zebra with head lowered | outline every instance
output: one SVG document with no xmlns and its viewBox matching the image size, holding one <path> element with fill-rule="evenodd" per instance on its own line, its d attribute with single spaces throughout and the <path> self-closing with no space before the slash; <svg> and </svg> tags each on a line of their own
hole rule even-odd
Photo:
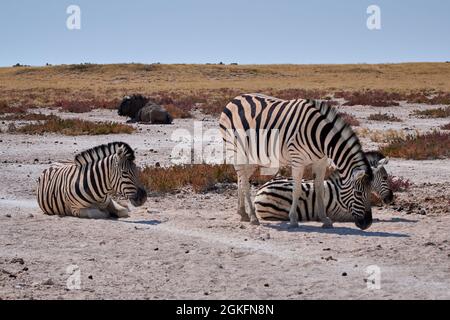
<svg viewBox="0 0 450 320">
<path fill-rule="evenodd" d="M 121 142 L 115 142 L 101 145 L 82 152 L 76 155 L 74 161 L 51 167 L 43 171 L 38 180 L 37 199 L 40 207 L 44 213 L 51 215 L 68 215 L 86 218 L 128 217 L 128 209 L 119 205 L 110 196 L 119 192 L 130 200 L 134 206 L 140 206 L 145 203 L 147 196 L 145 189 L 141 186 L 138 176 L 138 171 L 134 162 L 135 158 L 134 152 L 128 144 Z"/>
<path fill-rule="evenodd" d="M 238 212 L 244 221 L 259 224 L 251 199 L 249 179 L 257 167 L 272 167 L 274 159 L 277 166 L 291 165 L 293 181 L 292 196 L 293 200 L 289 214 L 291 227 L 298 227 L 297 205 L 302 192 L 301 184 L 304 170 L 307 165 L 312 165 L 315 178 L 316 200 L 317 212 L 324 227 L 332 227 L 332 222 L 326 215 L 324 200 L 324 188 L 323 183 L 328 160 L 331 159 L 336 166 L 342 181 L 351 186 L 352 197 L 349 204 L 351 213 L 361 228 L 367 228 L 373 222 L 369 198 L 370 185 L 373 175 L 370 165 L 353 130 L 338 114 L 336 110 L 324 101 L 298 99 L 289 101 L 258 94 L 244 94 L 233 99 L 224 109 L 220 118 L 220 129 L 224 140 L 227 162 L 234 164 L 238 177 Z M 245 199 L 251 209 L 247 216 L 245 209 Z"/>
<path fill-rule="evenodd" d="M 256 214 L 261 218 L 271 220 L 289 220 L 288 214 L 292 201 L 292 193 L 293 183 L 292 179 L 276 178 L 266 183 L 259 189 L 255 198 L 255 204 Z M 333 222 L 354 222 L 355 220 L 350 211 L 350 200 L 353 195 L 351 191 L 352 186 L 344 182 L 335 170 L 324 183 L 324 187 L 325 191 L 324 196 L 327 214 Z M 388 182 L 388 175 L 384 167 L 388 162 L 388 158 L 377 152 L 368 152 L 366 154 L 373 170 L 372 190 L 387 204 L 391 203 L 393 199 L 393 194 Z M 303 194 L 298 203 L 297 212 L 301 221 L 321 221 L 314 207 L 314 201 L 316 194 L 313 183 L 307 182 L 302 183 Z"/>
</svg>

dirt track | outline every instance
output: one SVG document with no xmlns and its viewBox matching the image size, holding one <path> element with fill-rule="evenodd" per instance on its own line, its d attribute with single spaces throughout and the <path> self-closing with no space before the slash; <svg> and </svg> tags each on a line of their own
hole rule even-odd
<svg viewBox="0 0 450 320">
<path fill-rule="evenodd" d="M 385 208 L 374 208 L 374 217 L 378 219 L 368 231 L 360 231 L 352 224 L 336 224 L 333 230 L 325 230 L 315 223 L 304 224 L 297 230 L 288 230 L 285 223 L 263 223 L 259 228 L 240 223 L 236 211 L 236 189 L 230 188 L 219 193 L 197 194 L 187 191 L 165 197 L 151 197 L 144 207 L 133 210 L 130 219 L 94 221 L 44 216 L 37 207 L 34 197 L 34 182 L 41 171 L 52 161 L 71 158 L 74 153 L 104 142 L 124 140 L 136 148 L 138 164 L 171 163 L 168 156 L 174 144 L 170 140 L 171 131 L 181 127 L 192 128 L 192 120 L 181 120 L 170 126 L 140 126 L 139 134 L 95 137 L 32 136 L 1 134 L 0 169 L 0 299 L 25 298 L 67 298 L 192 299 L 226 298 L 241 299 L 278 299 L 329 298 L 348 299 L 394 298 L 437 299 L 450 298 L 450 217 L 448 210 L 450 195 L 450 160 L 420 161 L 391 160 L 387 168 L 391 173 L 411 179 L 415 186 L 408 192 L 397 195 L 396 205 Z M 368 290 L 366 267 L 377 264 L 381 270 L 381 289 Z M 81 290 L 67 290 L 66 282 L 71 275 L 66 269 L 72 265 L 78 266 L 81 273 Z M 411 120 L 406 121 L 399 125 L 424 131 L 436 126 L 436 122 Z M 97 111 L 81 115 L 89 119 L 119 120 L 113 111 Z M 410 203 L 417 203 L 427 215 L 420 215 L 416 209 L 407 211 Z M 362 108 L 351 108 L 352 113 L 363 116 L 366 111 Z M 206 129 L 215 127 L 216 123 L 210 119 L 205 120 Z M 381 125 L 370 122 L 361 125 L 377 128 Z M 394 210 L 400 206 L 404 207 L 402 211 Z"/>
</svg>

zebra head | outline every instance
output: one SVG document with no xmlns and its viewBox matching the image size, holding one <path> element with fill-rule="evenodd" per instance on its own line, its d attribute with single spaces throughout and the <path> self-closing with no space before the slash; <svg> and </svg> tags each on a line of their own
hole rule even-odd
<svg viewBox="0 0 450 320">
<path fill-rule="evenodd" d="M 353 201 L 350 201 L 350 207 L 348 208 L 355 220 L 356 226 L 361 229 L 364 230 L 370 227 L 372 223 L 372 214 L 370 201 L 371 183 L 371 179 L 364 170 L 358 170 L 353 173 L 352 178 L 352 194 L 351 196 Z"/>
<path fill-rule="evenodd" d="M 376 192 L 380 196 L 384 204 L 390 204 L 393 200 L 393 192 L 389 185 L 388 178 L 388 174 L 384 166 L 389 162 L 389 158 L 384 158 L 379 161 L 376 165 L 372 167 L 374 177 L 372 183 L 372 190 Z"/>
<path fill-rule="evenodd" d="M 114 156 L 113 179 L 113 183 L 115 191 L 125 196 L 136 207 L 144 204 L 147 198 L 147 193 L 140 182 L 138 176 L 139 176 L 139 172 L 134 162 L 134 154 L 132 149 L 128 145 L 124 144 L 117 149 Z"/>
</svg>

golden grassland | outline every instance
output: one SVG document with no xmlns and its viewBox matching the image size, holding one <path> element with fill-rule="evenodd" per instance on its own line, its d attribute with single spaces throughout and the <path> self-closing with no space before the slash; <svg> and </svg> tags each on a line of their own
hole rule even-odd
<svg viewBox="0 0 450 320">
<path fill-rule="evenodd" d="M 61 99 L 76 101 L 91 99 L 97 99 L 105 101 L 115 101 L 128 94 L 139 93 L 150 96 L 159 92 L 177 93 L 179 95 L 199 95 L 199 92 L 228 90 L 230 94 L 248 92 L 271 92 L 288 89 L 323 90 L 334 92 L 341 90 L 354 91 L 369 89 L 406 93 L 423 90 L 430 92 L 450 92 L 450 63 L 407 63 L 403 64 L 392 64 L 316 65 L 213 65 L 117 64 L 103 65 L 89 64 L 36 67 L 14 67 L 0 68 L 0 99 L 10 104 L 17 102 L 40 106 L 52 104 Z"/>
</svg>

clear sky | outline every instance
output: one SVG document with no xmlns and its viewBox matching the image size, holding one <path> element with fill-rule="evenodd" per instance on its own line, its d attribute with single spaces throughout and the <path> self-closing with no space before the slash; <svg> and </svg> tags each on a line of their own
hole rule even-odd
<svg viewBox="0 0 450 320">
<path fill-rule="evenodd" d="M 90 62 L 95 63 L 126 63 L 131 62 L 154 63 L 178 63 L 237 62 L 241 64 L 297 63 L 370 63 L 426 61 L 450 61 L 450 0 L 312 0 L 308 1 L 296 0 L 147 0 L 133 0 L 121 1 L 113 0 L 0 0 L 0 66 L 8 66 L 17 63 L 35 65 Z M 70 30 L 66 27 L 67 7 L 73 3 L 81 8 L 81 30 Z M 367 16 L 366 9 L 371 4 L 377 4 L 381 10 L 381 30 L 369 30 L 366 25 Z"/>
</svg>

